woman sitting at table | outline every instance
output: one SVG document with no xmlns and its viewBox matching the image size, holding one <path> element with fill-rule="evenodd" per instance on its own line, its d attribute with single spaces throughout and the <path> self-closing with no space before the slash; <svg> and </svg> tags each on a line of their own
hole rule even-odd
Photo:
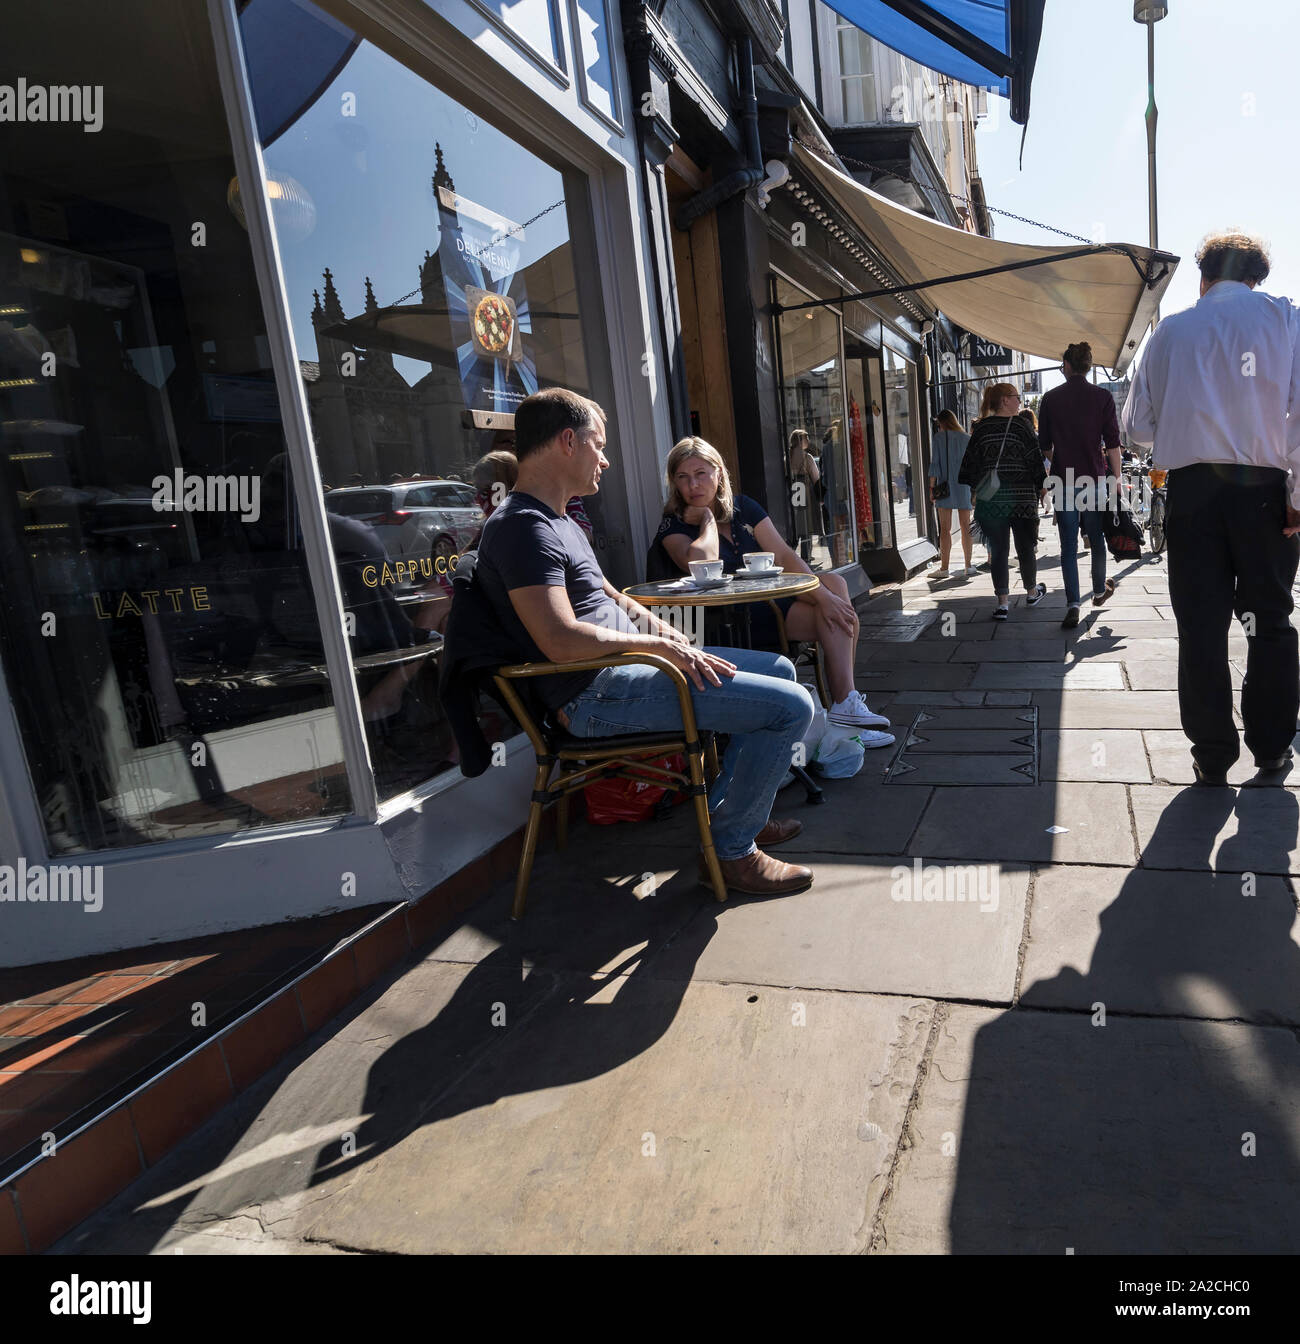
<svg viewBox="0 0 1300 1344">
<path fill-rule="evenodd" d="M 656 541 L 677 569 L 688 574 L 690 562 L 722 559 L 725 573 L 735 573 L 745 565 L 744 557 L 752 552 L 771 551 L 778 571 L 814 573 L 779 534 L 766 512 L 753 500 L 733 492 L 727 468 L 717 450 L 700 437 L 687 437 L 678 442 L 670 453 L 666 469 L 668 498 Z M 888 719 L 872 712 L 854 685 L 853 667 L 860 626 L 844 580 L 836 574 L 821 574 L 820 587 L 798 597 L 777 599 L 789 640 L 816 640 L 821 646 L 834 704 L 827 713 L 834 724 L 866 729 L 888 728 Z M 751 628 L 755 647 L 780 648 L 775 618 L 765 602 L 750 606 Z M 861 735 L 864 746 L 887 746 L 895 740 L 887 733 L 865 732 Z"/>
</svg>

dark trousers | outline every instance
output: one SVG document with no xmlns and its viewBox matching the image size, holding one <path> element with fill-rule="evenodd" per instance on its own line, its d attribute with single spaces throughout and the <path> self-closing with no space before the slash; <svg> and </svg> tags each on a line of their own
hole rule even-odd
<svg viewBox="0 0 1300 1344">
<path fill-rule="evenodd" d="M 990 571 L 996 596 L 1009 593 L 1009 556 L 1011 540 L 1014 536 L 1021 577 L 1027 592 L 1032 590 L 1037 582 L 1036 573 L 1037 517 L 980 520 L 990 553 Z"/>
<path fill-rule="evenodd" d="M 1300 668 L 1296 632 L 1288 620 L 1293 609 L 1291 591 L 1300 558 L 1300 538 L 1283 536 L 1287 498 L 1287 478 L 1281 470 L 1200 463 L 1169 472 L 1167 534 L 1170 593 L 1179 636 L 1179 702 L 1183 730 L 1192 743 L 1192 757 L 1208 774 L 1226 771 L 1240 754 L 1233 714 L 1228 644 L 1232 615 L 1239 617 L 1249 641 L 1242 695 L 1245 745 L 1257 760 L 1281 758 L 1292 744 L 1300 708 Z"/>
</svg>

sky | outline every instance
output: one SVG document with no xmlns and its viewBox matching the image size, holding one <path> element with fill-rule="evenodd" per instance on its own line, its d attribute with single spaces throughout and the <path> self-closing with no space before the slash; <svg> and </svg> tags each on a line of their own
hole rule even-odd
<svg viewBox="0 0 1300 1344">
<path fill-rule="evenodd" d="M 1162 315 L 1191 306 L 1198 298 L 1197 245 L 1206 232 L 1229 226 L 1260 234 L 1272 245 L 1272 272 L 1261 288 L 1300 303 L 1300 23 L 1300 0 L 1167 0 L 1168 16 L 1155 25 L 1155 89 L 1158 112 L 1157 183 L 1159 246 L 1183 258 L 1162 303 Z M 991 115 L 977 133 L 977 157 L 989 204 L 1092 239 L 1148 244 L 1146 133 L 1147 67 L 1146 27 L 1133 21 L 1131 0 L 1048 0 L 1022 167 L 1019 163 L 1021 128 L 1010 121 L 1008 101 L 990 96 Z M 993 214 L 994 232 L 1001 239 L 1050 245 L 1055 235 Z"/>
</svg>

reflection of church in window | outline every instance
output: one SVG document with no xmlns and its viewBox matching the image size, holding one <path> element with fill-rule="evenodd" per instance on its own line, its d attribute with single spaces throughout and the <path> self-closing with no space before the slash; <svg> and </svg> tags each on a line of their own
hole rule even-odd
<svg viewBox="0 0 1300 1344">
<path fill-rule="evenodd" d="M 322 479 L 331 486 L 386 483 L 394 474 L 467 477 L 475 459 L 495 446 L 496 435 L 512 426 L 513 407 L 533 389 L 558 384 L 589 393 L 570 243 L 565 241 L 518 270 L 511 263 L 530 254 L 526 224 L 492 229 L 487 221 L 501 222 L 488 210 L 457 195 L 439 144 L 431 189 L 439 220 L 436 245 L 418 266 L 418 288 L 398 302 L 380 306 L 368 275 L 340 279 L 346 290 L 365 290 L 363 311 L 348 317 L 331 269 L 325 268 L 312 313 L 318 359 L 301 362 Z M 429 371 L 411 382 L 394 362 L 394 354 L 429 365 Z M 469 327 L 478 317 L 478 339 Z"/>
</svg>

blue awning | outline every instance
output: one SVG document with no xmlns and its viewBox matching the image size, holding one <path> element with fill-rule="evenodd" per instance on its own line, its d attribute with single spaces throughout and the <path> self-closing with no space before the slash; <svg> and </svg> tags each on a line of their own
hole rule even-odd
<svg viewBox="0 0 1300 1344">
<path fill-rule="evenodd" d="M 1028 121 L 1030 88 L 1040 38 L 1045 0 L 826 0 L 830 8 L 880 42 L 925 66 L 960 81 L 1000 93 L 1012 101 L 1012 119 L 1020 125 Z"/>
</svg>

